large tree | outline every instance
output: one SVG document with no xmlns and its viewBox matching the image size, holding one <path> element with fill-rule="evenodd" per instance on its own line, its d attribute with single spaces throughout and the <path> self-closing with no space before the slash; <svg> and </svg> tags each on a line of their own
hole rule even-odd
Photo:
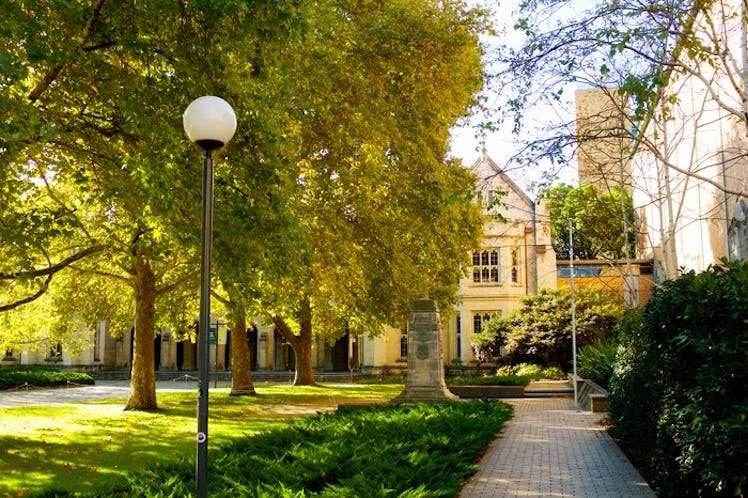
<svg viewBox="0 0 748 498">
<path fill-rule="evenodd" d="M 11 117 L 0 124 L 5 138 L 1 145 L 3 172 L 12 182 L 27 181 L 27 164 L 37 165 L 52 184 L 76 186 L 69 196 L 56 200 L 80 243 L 58 257 L 59 261 L 103 244 L 102 260 L 76 264 L 77 275 L 95 275 L 132 292 L 137 311 L 134 380 L 130 408 L 154 408 L 152 348 L 158 293 L 189 284 L 198 240 L 200 163 L 198 151 L 184 140 L 178 117 L 191 98 L 204 93 L 216 93 L 235 104 L 241 131 L 216 160 L 216 273 L 231 304 L 237 330 L 244 312 L 266 311 L 296 351 L 300 383 L 313 383 L 311 367 L 312 322 L 320 335 L 337 335 L 344 323 L 358 330 L 373 330 L 401 319 L 413 298 L 432 295 L 445 304 L 453 300 L 461 264 L 478 237 L 480 219 L 469 197 L 473 179 L 457 164 L 444 162 L 449 126 L 468 109 L 482 80 L 477 32 L 482 28 L 480 15 L 456 3 L 390 1 L 386 2 L 246 3 L 175 2 L 73 5 L 68 9 L 17 2 L 3 3 L 8 22 L 0 62 L 8 68 L 1 103 Z M 12 206 L 23 206 L 24 188 L 14 186 Z M 287 37 L 303 22 L 310 26 L 299 39 Z M 86 211 L 92 218 L 82 225 L 74 214 Z M 45 250 L 54 247 L 50 237 L 37 245 Z"/>
<path fill-rule="evenodd" d="M 255 318 L 255 314 L 247 315 L 251 311 L 258 312 L 258 303 L 266 301 L 262 294 L 262 275 L 276 264 L 284 264 L 288 252 L 293 245 L 295 224 L 290 207 L 285 201 L 282 175 L 273 171 L 275 165 L 263 165 L 221 171 L 218 180 L 214 242 L 214 294 L 216 301 L 224 307 L 230 332 L 232 384 L 230 395 L 255 395 L 250 367 L 252 346 L 248 342 L 246 334 L 249 327 L 248 318 Z M 289 171 L 294 168 L 282 168 Z"/>
<path fill-rule="evenodd" d="M 413 299 L 430 295 L 446 305 L 454 300 L 462 263 L 477 240 L 481 222 L 470 196 L 474 180 L 462 167 L 445 161 L 449 127 L 468 110 L 481 83 L 481 65 L 477 34 L 481 28 L 479 12 L 462 10 L 458 4 L 426 1 L 389 0 L 384 2 L 320 1 L 312 12 L 313 33 L 290 61 L 301 78 L 296 79 L 294 101 L 301 119 L 298 176 L 288 200 L 298 218 L 298 229 L 288 258 L 267 275 L 264 310 L 296 354 L 296 384 L 314 383 L 311 354 L 314 337 L 335 338 L 348 331 L 377 333 L 384 324 L 402 322 Z"/>
<path fill-rule="evenodd" d="M 599 194 L 597 188 L 591 184 L 575 187 L 564 184 L 560 184 L 544 191 L 542 195 L 549 208 L 552 243 L 557 256 L 561 258 L 570 258 L 570 241 L 573 242 L 573 254 L 576 259 L 596 259 L 603 258 L 616 260 L 635 253 L 636 229 L 636 220 L 631 197 L 624 191 L 622 200 L 620 190 L 613 190 Z M 574 230 L 570 240 L 569 230 Z"/>
<path fill-rule="evenodd" d="M 12 196 L 5 199 L 15 209 L 3 211 L 6 233 L 13 233 L 12 257 L 29 268 L 40 268 L 39 261 L 65 261 L 74 255 L 104 245 L 101 260 L 77 263 L 78 271 L 109 278 L 109 284 L 124 283 L 134 304 L 135 344 L 131 394 L 127 408 L 151 409 L 156 407 L 153 367 L 153 343 L 157 297 L 195 274 L 195 249 L 198 242 L 200 157 L 184 154 L 188 147 L 180 125 L 180 114 L 192 98 L 205 93 L 232 94 L 251 87 L 253 75 L 273 56 L 263 49 L 266 42 L 275 46 L 297 23 L 297 1 L 279 5 L 275 2 L 232 2 L 219 5 L 206 2 L 111 3 L 100 0 L 93 2 L 68 2 L 63 9 L 46 2 L 3 2 L 0 13 L 9 22 L 4 25 L 0 58 L 4 71 L 0 104 L 8 117 L 0 123 L 2 172 Z M 13 230 L 21 217 L 37 219 L 42 230 L 27 233 Z M 45 197 L 43 216 L 34 218 L 26 199 Z M 65 245 L 58 241 L 64 237 L 77 243 Z M 52 257 L 46 253 L 52 249 L 60 251 Z"/>
</svg>

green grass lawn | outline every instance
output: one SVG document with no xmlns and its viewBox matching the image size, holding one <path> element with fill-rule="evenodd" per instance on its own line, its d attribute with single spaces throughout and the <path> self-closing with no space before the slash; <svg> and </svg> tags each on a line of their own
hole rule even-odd
<svg viewBox="0 0 748 498">
<path fill-rule="evenodd" d="M 158 467 L 184 457 L 191 458 L 195 452 L 197 391 L 158 393 L 160 411 L 156 412 L 123 412 L 125 398 L 60 406 L 0 409 L 0 496 L 29 496 L 49 490 L 91 493 L 116 481 L 119 476 L 143 469 Z M 372 384 L 368 385 L 339 385 L 304 387 L 257 385 L 257 397 L 229 397 L 227 389 L 212 389 L 210 393 L 209 438 L 209 452 L 239 436 L 264 432 L 282 426 L 297 417 L 335 409 L 340 404 L 384 402 L 398 395 L 404 386 L 395 384 Z"/>
</svg>

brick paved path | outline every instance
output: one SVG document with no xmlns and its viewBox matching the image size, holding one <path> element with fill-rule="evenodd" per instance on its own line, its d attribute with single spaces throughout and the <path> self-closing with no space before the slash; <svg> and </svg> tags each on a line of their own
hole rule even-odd
<svg viewBox="0 0 748 498">
<path fill-rule="evenodd" d="M 530 497 L 655 498 L 654 493 L 603 428 L 598 423 L 602 415 L 573 410 L 573 400 L 557 398 L 525 398 L 506 401 L 515 407 L 515 413 L 502 432 L 490 445 L 480 462 L 478 473 L 464 486 L 459 496 L 463 498 Z"/>
</svg>

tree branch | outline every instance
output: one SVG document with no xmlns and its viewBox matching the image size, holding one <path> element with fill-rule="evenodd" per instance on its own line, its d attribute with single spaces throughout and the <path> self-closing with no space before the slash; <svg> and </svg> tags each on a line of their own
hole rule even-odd
<svg viewBox="0 0 748 498">
<path fill-rule="evenodd" d="M 176 288 L 182 285 L 186 282 L 198 276 L 199 272 L 197 270 L 192 272 L 188 272 L 183 275 L 175 281 L 161 288 L 157 289 L 157 295 L 161 295 L 167 293 Z"/>
<path fill-rule="evenodd" d="M 0 280 L 11 280 L 23 278 L 33 278 L 46 275 L 50 276 L 61 270 L 82 259 L 95 253 L 103 251 L 108 246 L 102 245 L 94 245 L 64 259 L 58 263 L 43 269 L 10 273 L 0 273 Z"/>
<path fill-rule="evenodd" d="M 45 293 L 48 288 L 52 278 L 53 274 L 49 274 L 46 280 L 41 288 L 34 294 L 18 301 L 5 305 L 0 306 L 0 313 L 8 311 L 33 301 L 39 298 Z"/>
<path fill-rule="evenodd" d="M 266 307 L 264 310 L 266 314 L 271 320 L 275 326 L 277 330 L 285 340 L 295 348 L 300 345 L 300 337 L 294 334 L 283 319 L 276 314 L 272 313 Z"/>
<path fill-rule="evenodd" d="M 57 78 L 64 67 L 64 64 L 59 64 L 52 67 L 42 79 L 31 91 L 28 95 L 28 100 L 33 103 L 39 99 L 43 93 Z M 96 0 L 93 5 L 92 12 L 83 31 L 83 38 L 76 49 L 85 49 L 84 46 L 92 35 L 93 27 L 97 22 L 105 0 Z"/>
</svg>

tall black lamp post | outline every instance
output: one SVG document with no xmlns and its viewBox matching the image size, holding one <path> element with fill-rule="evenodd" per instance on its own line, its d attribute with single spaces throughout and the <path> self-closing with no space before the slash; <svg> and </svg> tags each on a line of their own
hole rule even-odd
<svg viewBox="0 0 748 498">
<path fill-rule="evenodd" d="M 202 189 L 202 238 L 200 308 L 198 342 L 198 366 L 199 374 L 197 443 L 196 458 L 196 497 L 203 498 L 207 496 L 208 409 L 209 367 L 210 275 L 212 244 L 213 206 L 213 182 L 214 174 L 212 156 L 213 151 L 222 147 L 233 137 L 237 125 L 235 113 L 230 105 L 223 99 L 213 96 L 205 96 L 195 99 L 187 108 L 183 116 L 183 126 L 188 138 L 205 150 Z"/>
</svg>

